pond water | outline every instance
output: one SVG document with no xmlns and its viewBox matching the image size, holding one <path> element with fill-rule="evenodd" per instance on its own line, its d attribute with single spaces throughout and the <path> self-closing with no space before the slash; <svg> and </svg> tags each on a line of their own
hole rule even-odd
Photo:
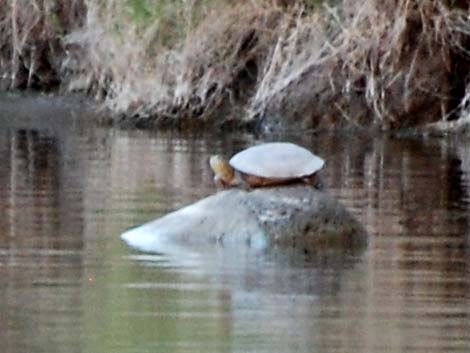
<svg viewBox="0 0 470 353">
<path fill-rule="evenodd" d="M 219 135 L 190 135 L 93 127 L 81 118 L 90 113 L 64 101 L 9 98 L 2 97 L 0 104 L 0 343 L 3 352 L 205 352 L 470 352 L 470 248 L 469 221 L 470 141 L 448 139 L 396 139 L 384 136 L 371 138 L 357 133 L 334 134 L 330 133 L 257 137 L 243 134 Z M 230 154 L 254 143 L 271 140 L 290 140 L 310 148 L 328 160 L 323 176 L 332 193 L 364 224 L 370 234 L 370 245 L 364 252 L 352 255 L 324 254 L 308 260 L 281 254 L 269 254 L 238 256 L 227 252 L 203 254 L 204 261 L 190 262 L 132 251 L 119 238 L 120 233 L 215 192 L 207 160 L 212 152 Z"/>
</svg>

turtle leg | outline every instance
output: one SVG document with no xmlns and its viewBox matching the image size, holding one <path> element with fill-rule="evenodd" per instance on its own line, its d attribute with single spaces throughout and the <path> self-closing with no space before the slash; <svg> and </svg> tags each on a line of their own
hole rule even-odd
<svg viewBox="0 0 470 353">
<path fill-rule="evenodd" d="M 318 190 L 326 190 L 325 185 L 321 177 L 315 174 L 310 176 L 309 176 L 302 179 L 304 183 L 308 184 L 309 185 Z"/>
<path fill-rule="evenodd" d="M 216 186 L 220 189 L 224 189 L 237 187 L 246 183 L 238 181 L 234 178 L 232 180 L 228 181 L 225 179 L 217 175 L 214 178 L 214 182 Z"/>
<path fill-rule="evenodd" d="M 236 185 L 245 191 L 249 192 L 252 188 L 252 185 L 257 185 L 257 183 L 253 181 L 253 178 L 258 178 L 253 176 L 252 176 L 239 172 L 237 172 L 235 180 Z"/>
<path fill-rule="evenodd" d="M 224 189 L 228 187 L 228 185 L 223 179 L 216 175 L 214 178 L 214 182 L 217 188 L 220 189 Z"/>
<path fill-rule="evenodd" d="M 242 188 L 241 189 L 247 192 L 251 191 L 252 187 L 246 182 L 243 182 L 238 185 Z"/>
</svg>

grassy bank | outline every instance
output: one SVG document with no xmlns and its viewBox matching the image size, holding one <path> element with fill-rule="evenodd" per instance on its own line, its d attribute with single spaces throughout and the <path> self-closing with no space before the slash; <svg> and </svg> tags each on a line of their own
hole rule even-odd
<svg viewBox="0 0 470 353">
<path fill-rule="evenodd" d="M 56 87 L 61 83 L 65 75 L 64 62 L 67 58 L 65 54 L 63 40 L 66 34 L 83 27 L 86 16 L 86 7 L 83 0 L 62 0 L 58 1 L 46 0 L 2 0 L 0 4 L 0 87 L 4 89 L 24 89 L 28 88 L 49 89 Z"/>
<path fill-rule="evenodd" d="M 468 84 L 470 25 L 468 5 L 464 1 L 420 0 L 305 1 L 257 0 L 232 2 L 227 0 L 127 0 L 92 1 L 76 0 L 7 0 L 0 3 L 0 76 L 3 88 L 33 88 L 83 92 L 101 101 L 114 113 L 114 122 L 136 126 L 221 127 L 228 126 L 320 128 L 349 124 L 387 129 L 422 126 L 440 130 L 456 129 L 470 121 L 470 88 Z"/>
</svg>

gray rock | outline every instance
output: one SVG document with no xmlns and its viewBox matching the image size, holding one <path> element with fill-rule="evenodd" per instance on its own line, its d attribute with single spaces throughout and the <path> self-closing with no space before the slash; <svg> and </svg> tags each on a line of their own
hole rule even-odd
<svg viewBox="0 0 470 353">
<path fill-rule="evenodd" d="M 208 246 L 243 248 L 262 250 L 273 247 L 297 249 L 307 254 L 330 249 L 351 250 L 363 248 L 367 245 L 367 233 L 361 224 L 340 204 L 327 193 L 304 185 L 284 187 L 262 188 L 250 190 L 234 189 L 222 191 L 151 222 L 125 232 L 121 237 L 128 245 L 142 251 L 169 254 L 183 254 L 189 251 L 205 251 Z"/>
</svg>

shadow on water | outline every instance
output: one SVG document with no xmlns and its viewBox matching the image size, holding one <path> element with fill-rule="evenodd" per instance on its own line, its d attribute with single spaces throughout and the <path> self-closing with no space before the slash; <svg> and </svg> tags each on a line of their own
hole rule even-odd
<svg viewBox="0 0 470 353">
<path fill-rule="evenodd" d="M 307 259 L 284 252 L 253 253 L 249 251 L 228 252 L 223 249 L 201 251 L 195 259 L 171 259 L 161 256 L 133 252 L 121 243 L 119 236 L 125 229 L 148 221 L 214 192 L 207 159 L 214 152 L 228 155 L 260 140 L 248 135 L 212 136 L 118 130 L 73 124 L 38 125 L 25 103 L 16 122 L 13 106 L 0 108 L 0 272 L 0 343 L 7 352 L 216 352 L 338 352 L 468 352 L 470 348 L 469 157 L 470 142 L 448 139 L 408 140 L 347 134 L 323 134 L 303 136 L 273 136 L 265 139 L 287 139 L 309 147 L 327 160 L 323 178 L 331 191 L 364 225 L 371 235 L 369 248 L 363 253 L 349 255 L 329 253 Z M 54 121 L 67 121 L 81 116 L 80 107 L 71 103 L 74 113 L 66 109 L 55 110 L 43 102 Z"/>
</svg>

